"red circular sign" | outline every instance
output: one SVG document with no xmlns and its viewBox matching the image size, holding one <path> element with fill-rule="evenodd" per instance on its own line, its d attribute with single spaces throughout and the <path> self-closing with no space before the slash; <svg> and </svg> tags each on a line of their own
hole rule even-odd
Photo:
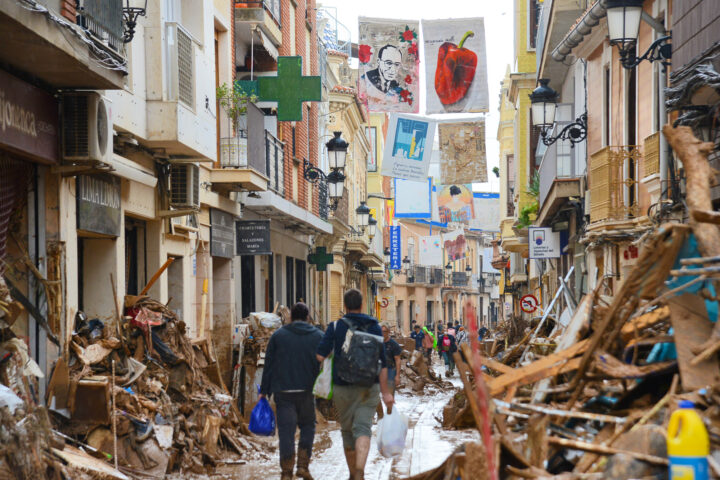
<svg viewBox="0 0 720 480">
<path fill-rule="evenodd" d="M 383 297 L 380 303 L 381 308 L 387 308 L 387 307 L 389 304 L 389 300 L 387 297 Z"/>
<path fill-rule="evenodd" d="M 526 313 L 532 313 L 536 311 L 538 307 L 538 302 L 537 298 L 533 295 L 529 294 L 521 297 L 521 310 Z"/>
</svg>

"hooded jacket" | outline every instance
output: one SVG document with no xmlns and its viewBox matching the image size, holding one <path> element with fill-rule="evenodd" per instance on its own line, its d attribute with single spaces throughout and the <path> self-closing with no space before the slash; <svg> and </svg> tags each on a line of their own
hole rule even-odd
<svg viewBox="0 0 720 480">
<path fill-rule="evenodd" d="M 297 320 L 281 328 L 273 334 L 269 341 L 266 351 L 261 386 L 261 393 L 267 395 L 287 391 L 311 391 L 319 371 L 320 366 L 315 355 L 318 346 L 322 338 L 322 331 L 306 322 Z"/>
<path fill-rule="evenodd" d="M 334 352 L 335 358 L 340 357 L 342 348 L 348 328 L 347 324 L 342 321 L 336 321 L 329 325 L 321 342 L 317 349 L 317 354 L 323 357 L 329 356 L 331 352 Z M 377 320 L 369 315 L 358 313 L 348 313 L 344 317 L 358 326 L 358 328 L 368 333 L 382 337 L 382 330 Z M 333 363 L 333 383 L 337 385 L 349 385 L 348 383 L 338 378 L 336 371 Z M 386 368 L 387 364 L 384 349 L 382 349 L 380 358 L 382 368 Z M 376 384 L 380 380 L 376 378 Z"/>
</svg>

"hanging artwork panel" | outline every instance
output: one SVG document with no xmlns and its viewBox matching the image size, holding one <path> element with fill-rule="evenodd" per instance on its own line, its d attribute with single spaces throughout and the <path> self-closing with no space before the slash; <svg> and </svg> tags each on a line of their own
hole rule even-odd
<svg viewBox="0 0 720 480">
<path fill-rule="evenodd" d="M 423 31 L 425 64 L 427 91 L 427 113 L 487 112 L 489 109 L 484 18 L 465 18 L 467 19 L 423 20 Z"/>
<path fill-rule="evenodd" d="M 487 171 L 485 141 L 485 126 L 484 119 L 472 122 L 442 123 L 438 124 L 440 150 L 440 166 L 442 183 L 446 184 L 465 183 L 482 183 L 488 181 Z"/>
<path fill-rule="evenodd" d="M 385 143 L 381 175 L 418 181 L 427 181 L 432 153 L 432 148 L 435 132 L 436 122 L 423 117 L 404 114 L 391 114 L 388 131 Z"/>
<path fill-rule="evenodd" d="M 417 218 L 430 219 L 432 216 L 431 206 L 432 207 L 431 197 L 432 189 L 432 178 L 428 178 L 425 182 L 400 179 L 394 179 L 395 203 L 395 207 L 394 218 Z"/>
<path fill-rule="evenodd" d="M 419 264 L 425 266 L 442 266 L 443 262 L 442 247 L 442 239 L 440 235 L 434 235 L 430 236 L 420 237 L 419 252 Z"/>
<path fill-rule="evenodd" d="M 438 186 L 438 206 L 440 222 L 444 223 L 451 222 L 458 222 L 467 223 L 475 217 L 474 212 L 472 184 L 452 184 L 450 185 Z"/>
<path fill-rule="evenodd" d="M 466 247 L 467 245 L 463 229 L 458 229 L 442 235 L 443 247 L 444 248 L 449 261 L 456 261 L 465 258 L 466 254 Z"/>
<path fill-rule="evenodd" d="M 415 113 L 419 112 L 419 60 L 418 43 L 419 21 L 394 20 L 359 17 L 359 43 L 358 50 L 359 66 L 358 93 L 361 100 L 371 112 L 394 112 Z"/>
</svg>

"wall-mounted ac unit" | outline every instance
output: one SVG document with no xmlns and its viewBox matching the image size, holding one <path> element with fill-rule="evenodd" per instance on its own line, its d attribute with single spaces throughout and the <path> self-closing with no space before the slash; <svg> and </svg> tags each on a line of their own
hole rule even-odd
<svg viewBox="0 0 720 480">
<path fill-rule="evenodd" d="M 170 181 L 170 207 L 180 209 L 199 209 L 200 205 L 199 192 L 199 167 L 194 164 L 171 164 Z"/>
<path fill-rule="evenodd" d="M 73 163 L 84 162 L 104 161 L 113 154 L 113 141 L 111 112 L 108 101 L 95 91 L 67 93 L 62 96 L 62 157 L 64 161 Z"/>
</svg>

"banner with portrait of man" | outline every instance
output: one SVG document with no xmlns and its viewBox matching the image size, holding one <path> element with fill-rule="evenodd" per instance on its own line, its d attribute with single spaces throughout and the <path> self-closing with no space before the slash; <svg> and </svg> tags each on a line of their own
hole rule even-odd
<svg viewBox="0 0 720 480">
<path fill-rule="evenodd" d="M 371 112 L 386 112 L 415 113 L 419 112 L 419 57 L 418 44 L 419 22 L 359 17 L 359 39 L 358 50 L 359 66 L 358 93 L 361 100 Z"/>
</svg>

